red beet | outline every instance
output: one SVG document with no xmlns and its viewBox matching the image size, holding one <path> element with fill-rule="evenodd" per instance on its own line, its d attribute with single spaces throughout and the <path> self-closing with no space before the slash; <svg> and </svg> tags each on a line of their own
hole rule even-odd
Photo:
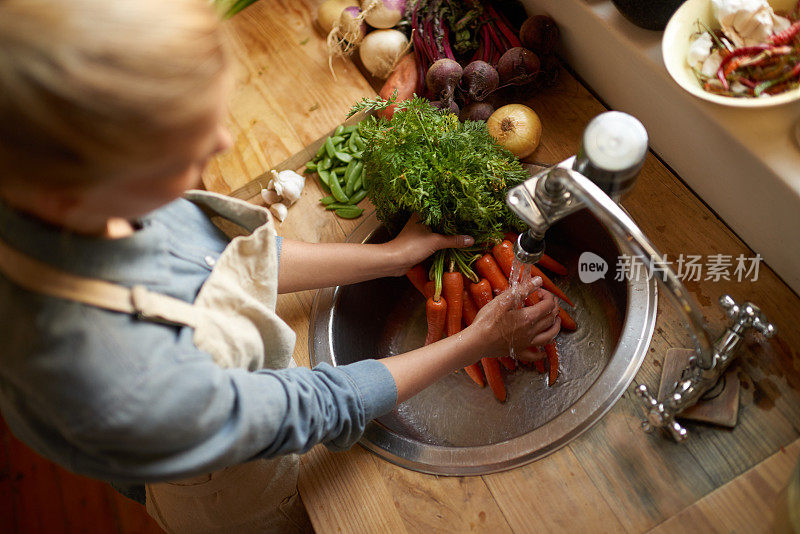
<svg viewBox="0 0 800 534">
<path fill-rule="evenodd" d="M 558 43 L 560 36 L 560 32 L 554 20 L 548 16 L 544 15 L 537 15 L 529 18 L 524 22 L 520 30 L 520 39 L 524 47 L 529 49 L 539 55 L 544 55 L 552 53 L 555 49 Z"/>
<path fill-rule="evenodd" d="M 450 59 L 444 58 L 438 60 L 431 65 L 426 74 L 426 83 L 429 90 L 435 98 L 444 102 L 452 102 L 454 91 L 461 78 L 463 70 L 459 63 Z"/>
<path fill-rule="evenodd" d="M 486 121 L 495 109 L 491 104 L 484 102 L 473 102 L 463 107 L 459 116 L 459 118 L 462 122 L 467 120 L 478 121 Z"/>
<path fill-rule="evenodd" d="M 482 101 L 498 87 L 499 83 L 499 76 L 496 70 L 488 63 L 484 61 L 477 60 L 470 63 L 464 68 L 461 80 L 463 84 L 469 100 L 476 101 Z"/>
<path fill-rule="evenodd" d="M 508 50 L 502 55 L 497 64 L 497 70 L 502 84 L 525 85 L 533 81 L 540 68 L 540 62 L 538 56 L 534 53 L 522 47 L 515 47 Z"/>
</svg>

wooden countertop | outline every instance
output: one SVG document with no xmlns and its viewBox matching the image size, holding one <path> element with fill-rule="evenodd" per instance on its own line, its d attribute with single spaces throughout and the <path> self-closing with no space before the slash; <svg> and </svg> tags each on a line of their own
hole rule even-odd
<svg viewBox="0 0 800 534">
<path fill-rule="evenodd" d="M 511 471 L 479 477 L 437 477 L 401 469 L 357 447 L 336 455 L 319 446 L 303 457 L 300 490 L 315 527 L 321 532 L 508 531 L 561 530 L 673 532 L 689 528 L 713 531 L 776 531 L 786 527 L 785 485 L 800 452 L 800 331 L 793 322 L 800 316 L 800 299 L 763 263 L 757 282 L 701 281 L 686 284 L 715 332 L 726 323 L 715 299 L 724 292 L 757 303 L 778 327 L 779 335 L 764 344 L 748 343 L 737 362 L 742 389 L 738 426 L 730 430 L 689 423 L 690 440 L 681 446 L 660 435 L 646 435 L 639 428 L 640 413 L 631 389 L 641 382 L 656 390 L 665 350 L 690 345 L 677 313 L 665 297 L 660 300 L 657 327 L 645 362 L 628 392 L 599 423 L 578 439 L 544 459 Z M 256 3 L 226 24 L 233 41 L 235 83 L 228 122 L 235 140 L 235 149 L 213 161 L 202 177 L 208 189 L 229 194 L 341 123 L 352 102 L 375 92 L 351 62 L 335 61 L 336 82 L 328 71 L 323 40 L 312 27 L 317 0 Z M 753 254 L 670 170 L 651 154 L 634 190 L 623 203 L 651 240 L 667 255 Z M 565 71 L 558 86 L 529 100 L 544 124 L 543 143 L 530 160 L 552 164 L 575 153 L 584 125 L 605 107 Z M 339 219 L 317 206 L 322 193 L 312 178 L 278 233 L 307 241 L 342 241 L 358 222 Z M 308 322 L 313 292 L 280 296 L 278 311 L 298 333 L 294 359 L 308 366 Z"/>
</svg>

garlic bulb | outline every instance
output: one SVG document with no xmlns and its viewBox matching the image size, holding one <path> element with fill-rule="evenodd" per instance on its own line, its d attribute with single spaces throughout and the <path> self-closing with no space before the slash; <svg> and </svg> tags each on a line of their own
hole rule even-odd
<svg viewBox="0 0 800 534">
<path fill-rule="evenodd" d="M 288 213 L 288 207 L 282 203 L 274 203 L 269 208 L 272 214 L 282 223 L 286 218 Z"/>
<path fill-rule="evenodd" d="M 789 26 L 790 22 L 786 18 L 776 15 L 767 0 L 711 0 L 711 6 L 715 17 L 719 22 L 725 35 L 732 40 L 737 47 L 755 45 L 765 43 L 770 35 L 781 31 Z"/>
<path fill-rule="evenodd" d="M 282 199 L 285 204 L 290 205 L 297 201 L 299 198 L 305 183 L 305 177 L 291 170 L 284 170 L 279 173 L 271 170 L 272 177 L 271 182 L 272 187 Z"/>
<path fill-rule="evenodd" d="M 277 203 L 281 201 L 281 197 L 275 190 L 269 189 L 262 189 L 261 194 L 262 198 L 267 206 Z"/>
</svg>

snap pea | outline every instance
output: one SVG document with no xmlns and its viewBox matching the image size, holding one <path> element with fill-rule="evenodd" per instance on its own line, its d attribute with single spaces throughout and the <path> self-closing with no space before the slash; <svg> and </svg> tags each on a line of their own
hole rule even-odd
<svg viewBox="0 0 800 534">
<path fill-rule="evenodd" d="M 317 173 L 320 178 L 321 182 L 327 186 L 330 187 L 330 173 L 327 171 L 323 169 L 318 169 Z"/>
<path fill-rule="evenodd" d="M 330 137 L 331 141 L 332 142 L 334 146 L 339 144 L 343 142 L 345 139 L 343 136 L 337 135 L 336 136 Z"/>
<path fill-rule="evenodd" d="M 336 199 L 332 196 L 327 196 L 321 199 L 320 200 L 320 204 L 321 202 L 324 206 L 328 206 L 332 204 L 336 203 Z"/>
<path fill-rule="evenodd" d="M 338 201 L 343 203 L 347 203 L 349 199 L 342 189 L 342 188 L 334 172 L 331 176 L 330 185 L 331 193 Z"/>
<path fill-rule="evenodd" d="M 347 208 L 351 206 L 350 204 L 336 203 L 331 203 L 326 205 L 325 204 L 325 209 L 331 211 L 343 208 Z"/>
<path fill-rule="evenodd" d="M 355 156 L 341 151 L 337 151 L 339 152 L 335 152 L 335 157 L 341 161 L 345 163 L 349 163 L 354 157 Z"/>
<path fill-rule="evenodd" d="M 354 190 L 358 190 L 363 188 L 363 179 L 364 175 L 363 166 L 359 173 L 354 186 Z"/>
<path fill-rule="evenodd" d="M 356 204 L 365 198 L 367 194 L 366 190 L 361 189 L 354 194 L 350 198 L 349 204 L 354 205 Z"/>
<path fill-rule="evenodd" d="M 350 174 L 348 176 L 346 173 L 346 183 L 345 192 L 348 196 L 352 195 L 355 189 L 356 179 L 360 176 L 363 165 L 362 161 L 357 161 L 350 170 Z"/>
<path fill-rule="evenodd" d="M 325 142 L 325 150 L 328 155 L 328 157 L 332 159 L 335 158 L 336 152 L 334 145 L 331 138 L 329 137 Z"/>
<path fill-rule="evenodd" d="M 360 150 L 363 151 L 365 147 L 365 143 L 361 137 L 358 133 L 359 132 L 356 132 L 351 135 L 354 139 L 354 143 L 357 147 L 359 151 Z"/>
<path fill-rule="evenodd" d="M 318 170 L 328 170 L 331 168 L 332 164 L 332 160 L 328 157 L 324 157 L 318 165 Z"/>
<path fill-rule="evenodd" d="M 359 217 L 363 213 L 363 209 L 359 208 L 355 206 L 348 206 L 341 208 L 337 209 L 335 212 L 338 216 L 347 219 L 351 219 Z"/>
<path fill-rule="evenodd" d="M 334 131 L 334 136 L 338 136 L 341 135 L 344 130 L 344 126 L 343 125 L 339 125 Z"/>
<path fill-rule="evenodd" d="M 349 170 L 349 166 L 340 165 L 331 169 L 333 171 L 340 175 L 344 175 L 347 171 L 348 168 Z"/>
<path fill-rule="evenodd" d="M 317 164 L 313 162 L 307 162 L 306 164 L 306 168 L 305 172 L 312 172 L 317 170 Z"/>
<path fill-rule="evenodd" d="M 358 133 L 353 133 L 355 134 L 351 135 L 348 141 L 348 149 L 349 147 L 351 153 L 354 152 L 358 151 L 358 147 L 355 143 L 355 137 Z"/>
<path fill-rule="evenodd" d="M 319 148 L 316 154 L 315 159 L 321 159 L 325 151 L 325 147 L 324 142 Z"/>
<path fill-rule="evenodd" d="M 344 134 L 351 134 L 356 131 L 358 130 L 358 123 L 354 125 L 344 126 L 342 132 Z"/>
</svg>

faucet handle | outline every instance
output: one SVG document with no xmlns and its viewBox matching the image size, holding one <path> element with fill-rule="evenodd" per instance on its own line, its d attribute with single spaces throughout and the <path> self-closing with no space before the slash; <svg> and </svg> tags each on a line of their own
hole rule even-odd
<svg viewBox="0 0 800 534">
<path fill-rule="evenodd" d="M 764 337 L 769 338 L 773 336 L 777 331 L 776 327 L 769 321 L 759 307 L 748 301 L 740 306 L 730 295 L 726 294 L 720 297 L 719 302 L 721 306 L 729 317 L 733 319 L 730 330 L 739 335 L 743 335 L 748 329 L 753 328 L 760 332 Z"/>
</svg>

